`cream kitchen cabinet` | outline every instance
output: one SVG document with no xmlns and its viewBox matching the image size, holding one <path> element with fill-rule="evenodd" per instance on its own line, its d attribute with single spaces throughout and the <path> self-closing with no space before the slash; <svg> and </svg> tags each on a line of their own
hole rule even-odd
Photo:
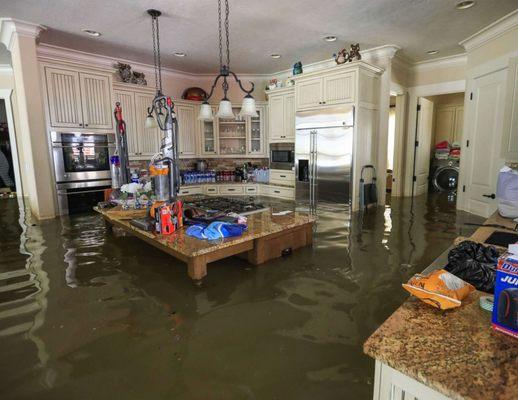
<svg viewBox="0 0 518 400">
<path fill-rule="evenodd" d="M 269 143 L 282 142 L 294 142 L 295 138 L 295 98 L 293 88 L 288 88 L 284 89 L 279 89 L 269 95 L 268 105 L 269 129 Z"/>
<path fill-rule="evenodd" d="M 159 151 L 161 134 L 159 128 L 146 128 L 145 123 L 148 108 L 152 103 L 154 96 L 153 91 L 137 91 L 130 85 L 117 84 L 114 89 L 114 95 L 115 101 L 121 103 L 123 118 L 126 124 L 128 147 L 128 154 L 131 159 L 138 159 L 149 160 L 155 153 Z"/>
<path fill-rule="evenodd" d="M 458 142 L 462 139 L 463 119 L 463 105 L 453 106 L 440 106 L 437 108 L 435 122 L 435 132 L 433 145 L 445 140 L 451 143 Z"/>
<path fill-rule="evenodd" d="M 218 143 L 219 143 L 218 135 L 217 122 L 217 118 L 215 118 L 211 121 L 198 121 L 199 125 L 199 130 L 200 134 L 199 141 L 200 146 L 199 151 L 200 156 L 217 156 L 219 149 Z M 217 107 L 212 105 L 212 111 L 214 115 L 217 111 Z M 198 105 L 196 112 L 199 113 L 199 107 Z"/>
<path fill-rule="evenodd" d="M 518 162 L 518 57 L 510 58 L 507 75 L 506 90 L 506 97 L 504 115 L 503 132 L 502 155 L 506 161 L 514 162 Z"/>
<path fill-rule="evenodd" d="M 196 120 L 196 108 L 194 104 L 187 104 L 176 102 L 175 107 L 176 114 L 177 116 L 178 126 L 179 156 L 181 158 L 191 158 L 197 156 L 197 132 L 198 132 Z"/>
<path fill-rule="evenodd" d="M 326 106 L 353 102 L 356 95 L 356 74 L 354 71 L 348 72 L 341 71 L 325 74 L 320 74 L 317 76 L 312 76 L 296 80 L 295 93 L 296 110 L 312 109 Z"/>
<path fill-rule="evenodd" d="M 112 103 L 111 92 L 112 82 L 109 74 L 83 72 L 48 66 L 44 66 L 44 72 L 47 95 L 49 125 L 54 128 L 82 128 L 92 130 L 112 130 L 114 126 L 112 114 Z"/>
</svg>

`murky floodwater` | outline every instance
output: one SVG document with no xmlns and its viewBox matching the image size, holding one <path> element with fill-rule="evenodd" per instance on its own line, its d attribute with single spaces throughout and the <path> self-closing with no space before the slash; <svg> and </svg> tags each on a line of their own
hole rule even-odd
<svg viewBox="0 0 518 400">
<path fill-rule="evenodd" d="M 362 354 L 362 343 L 407 297 L 400 284 L 414 273 L 422 270 L 459 235 L 468 235 L 476 228 L 463 226 L 463 222 L 481 222 L 480 218 L 458 212 L 436 196 L 428 200 L 419 198 L 411 209 L 410 200 L 393 201 L 392 206 L 344 221 L 333 211 L 321 211 L 314 246 L 294 252 L 290 257 L 254 267 L 234 258 L 211 264 L 202 287 L 195 287 L 187 277 L 185 265 L 135 238 L 115 236 L 107 230 L 101 218 L 93 213 L 37 223 L 19 207 L 16 200 L 0 200 L 0 399 L 6 399 L 320 399 L 371 399 L 374 361 Z"/>
</svg>

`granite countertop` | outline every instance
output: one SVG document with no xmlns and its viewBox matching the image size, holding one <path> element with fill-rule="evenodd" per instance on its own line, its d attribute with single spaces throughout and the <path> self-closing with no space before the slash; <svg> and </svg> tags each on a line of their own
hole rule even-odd
<svg viewBox="0 0 518 400">
<path fill-rule="evenodd" d="M 491 314 L 479 308 L 478 298 L 485 293 L 476 291 L 467 298 L 459 308 L 443 311 L 434 308 L 422 302 L 415 297 L 411 297 L 388 318 L 364 344 L 364 352 L 368 355 L 439 392 L 453 399 L 486 400 L 508 400 L 518 398 L 518 342 L 511 337 L 493 330 L 491 326 Z M 496 228 L 481 227 L 471 237 L 482 242 Z M 486 223 L 497 223 L 511 228 L 516 224 L 497 216 L 492 216 Z M 446 250 L 425 272 L 442 267 Z"/>
<path fill-rule="evenodd" d="M 130 219 L 113 217 L 107 214 L 105 210 L 95 209 L 106 218 L 127 230 L 134 231 L 141 236 L 155 241 L 175 252 L 187 257 L 194 257 L 237 244 L 284 231 L 295 227 L 315 223 L 316 217 L 304 213 L 294 212 L 284 215 L 274 215 L 271 209 L 265 211 L 247 215 L 248 230 L 242 236 L 210 241 L 197 239 L 186 235 L 184 228 L 170 235 L 159 235 L 136 228 L 130 225 Z"/>
</svg>

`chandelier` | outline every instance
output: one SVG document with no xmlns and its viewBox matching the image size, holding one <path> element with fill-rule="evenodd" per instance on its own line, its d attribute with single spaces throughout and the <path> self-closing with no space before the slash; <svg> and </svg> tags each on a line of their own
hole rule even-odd
<svg viewBox="0 0 518 400">
<path fill-rule="evenodd" d="M 148 107 L 148 115 L 145 122 L 145 128 L 155 128 L 158 126 L 162 131 L 166 131 L 173 124 L 176 119 L 173 109 L 174 109 L 174 104 L 170 97 L 163 96 L 162 89 L 161 61 L 160 48 L 160 42 L 158 18 L 161 14 L 161 11 L 150 9 L 146 12 L 151 16 L 152 20 L 153 49 L 155 82 L 156 94 L 154 99 L 153 99 L 151 107 Z"/>
<path fill-rule="evenodd" d="M 256 105 L 254 99 L 251 95 L 254 89 L 254 83 L 250 82 L 251 86 L 251 90 L 246 90 L 243 86 L 240 80 L 235 73 L 230 70 L 230 56 L 229 33 L 229 7 L 228 0 L 224 0 L 225 6 L 225 19 L 224 23 L 225 37 L 226 63 L 223 62 L 223 46 L 222 19 L 221 0 L 218 0 L 219 44 L 219 53 L 220 73 L 215 79 L 208 96 L 202 104 L 199 111 L 198 120 L 211 121 L 213 117 L 212 109 L 208 102 L 212 95 L 219 80 L 222 79 L 222 87 L 224 95 L 219 104 L 216 116 L 220 118 L 231 119 L 236 118 L 232 110 L 231 102 L 227 99 L 227 94 L 229 87 L 228 78 L 231 77 L 238 83 L 240 90 L 246 94 L 243 100 L 241 110 L 239 114 L 240 117 L 250 116 L 257 117 Z"/>
</svg>

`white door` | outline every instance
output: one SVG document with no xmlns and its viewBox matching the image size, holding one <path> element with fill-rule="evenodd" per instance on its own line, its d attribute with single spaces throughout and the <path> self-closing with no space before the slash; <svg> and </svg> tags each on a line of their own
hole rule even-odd
<svg viewBox="0 0 518 400">
<path fill-rule="evenodd" d="M 111 85 L 110 79 L 106 76 L 93 74 L 79 73 L 80 80 L 81 98 L 84 127 L 91 129 L 113 129 L 113 108 L 110 89 Z"/>
<path fill-rule="evenodd" d="M 81 105 L 79 76 L 77 72 L 55 68 L 45 67 L 45 73 L 50 124 L 52 127 L 83 128 L 83 123 Z"/>
<path fill-rule="evenodd" d="M 135 109 L 136 119 L 135 117 L 138 139 L 138 144 L 139 148 L 137 154 L 140 156 L 150 157 L 157 153 L 160 149 L 160 141 L 161 137 L 159 128 L 145 128 L 145 121 L 148 114 L 147 109 L 151 107 L 154 96 L 153 94 L 135 93 Z"/>
<path fill-rule="evenodd" d="M 334 75 L 325 76 L 323 79 L 323 104 L 327 105 L 338 104 L 349 102 L 353 102 L 355 97 L 355 75 L 354 71 L 349 73 L 341 73 Z"/>
<path fill-rule="evenodd" d="M 128 156 L 137 156 L 139 151 L 137 130 L 136 127 L 135 100 L 134 93 L 129 91 L 119 90 L 114 90 L 115 101 L 121 103 L 122 113 L 122 117 L 126 124 L 126 128 L 128 151 Z"/>
<path fill-rule="evenodd" d="M 176 111 L 178 123 L 179 156 L 182 157 L 196 156 L 196 137 L 197 133 L 195 115 L 195 107 L 192 105 L 176 105 Z"/>
<path fill-rule="evenodd" d="M 485 217 L 489 216 L 497 209 L 497 200 L 492 198 L 496 191 L 496 184 L 499 169 L 504 165 L 504 161 L 501 157 L 501 146 L 503 130 L 503 116 L 505 92 L 506 71 L 498 71 L 473 80 L 471 87 L 472 98 L 468 104 L 466 126 L 461 154 L 461 166 L 462 176 L 460 184 L 462 185 L 461 202 L 463 210 Z"/>
<path fill-rule="evenodd" d="M 296 97 L 296 109 L 299 110 L 313 108 L 318 107 L 322 105 L 323 91 L 323 87 L 322 78 L 314 78 L 306 79 L 298 81 L 295 87 Z"/>
<path fill-rule="evenodd" d="M 281 141 L 284 135 L 284 96 L 280 95 L 275 96 L 270 96 L 269 101 L 269 138 L 270 142 Z"/>
<path fill-rule="evenodd" d="M 432 137 L 433 121 L 433 102 L 424 98 L 419 98 L 420 109 L 418 113 L 417 134 L 417 145 L 415 151 L 415 166 L 414 175 L 415 179 L 414 190 L 414 195 L 419 195 L 427 193 L 428 189 L 428 182 L 430 162 L 430 154 Z"/>
<path fill-rule="evenodd" d="M 285 139 L 289 141 L 295 141 L 295 98 L 294 94 L 289 94 L 284 96 L 284 125 Z"/>
</svg>

